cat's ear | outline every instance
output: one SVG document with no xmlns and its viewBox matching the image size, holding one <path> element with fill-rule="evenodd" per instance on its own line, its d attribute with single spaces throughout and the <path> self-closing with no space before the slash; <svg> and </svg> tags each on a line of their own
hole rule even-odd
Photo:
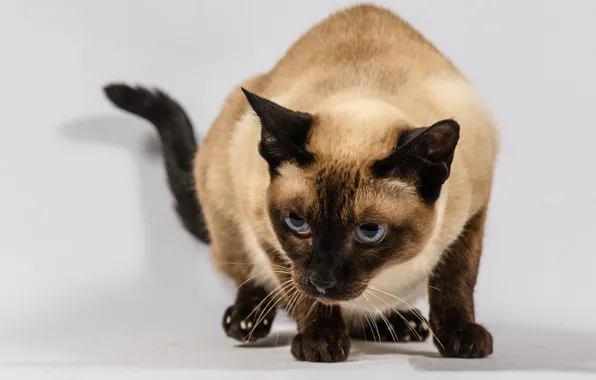
<svg viewBox="0 0 596 380">
<path fill-rule="evenodd" d="M 409 129 L 400 135 L 396 149 L 387 158 L 377 161 L 373 166 L 373 171 L 376 176 L 388 178 L 390 177 L 414 180 L 418 187 L 421 196 L 429 203 L 434 203 L 440 194 L 441 187 L 448 178 L 450 174 L 451 165 L 459 138 L 460 126 L 455 120 L 447 119 L 438 122 L 429 127 Z"/>
<path fill-rule="evenodd" d="M 300 165 L 306 165 L 313 161 L 313 156 L 307 151 L 306 146 L 309 132 L 313 119 L 311 115 L 306 113 L 293 111 L 252 93 L 242 88 L 248 102 L 261 121 L 261 139 L 259 145 L 259 151 L 262 157 L 268 162 L 271 172 L 275 173 L 277 168 L 284 162 L 295 162 Z"/>
</svg>

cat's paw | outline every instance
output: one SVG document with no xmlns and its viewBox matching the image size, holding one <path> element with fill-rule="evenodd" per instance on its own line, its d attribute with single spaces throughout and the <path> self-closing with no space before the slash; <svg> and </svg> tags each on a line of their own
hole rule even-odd
<svg viewBox="0 0 596 380">
<path fill-rule="evenodd" d="M 350 337 L 342 330 L 321 329 L 317 331 L 309 331 L 295 336 L 292 342 L 291 351 L 293 356 L 299 361 L 318 362 L 339 362 L 344 361 L 348 358 L 351 344 Z"/>
<path fill-rule="evenodd" d="M 414 309 L 412 310 L 398 312 L 393 311 L 386 315 L 384 319 L 379 317 L 375 320 L 373 325 L 364 321 L 360 325 L 356 324 L 350 329 L 350 336 L 355 339 L 359 340 L 389 342 L 403 343 L 410 342 L 421 342 L 426 340 L 430 333 L 427 320 L 421 314 L 419 310 Z"/>
<path fill-rule="evenodd" d="M 272 309 L 265 316 L 263 306 L 258 307 L 262 300 L 253 300 L 234 304 L 227 309 L 224 314 L 222 323 L 224 330 L 229 337 L 242 342 L 252 342 L 265 337 L 270 333 L 271 327 L 275 316 L 276 310 Z"/>
<path fill-rule="evenodd" d="M 450 358 L 484 358 L 493 353 L 493 338 L 489 331 L 481 325 L 473 323 L 468 323 L 450 329 L 444 328 L 440 328 L 436 333 L 435 344 L 442 356 Z"/>
</svg>

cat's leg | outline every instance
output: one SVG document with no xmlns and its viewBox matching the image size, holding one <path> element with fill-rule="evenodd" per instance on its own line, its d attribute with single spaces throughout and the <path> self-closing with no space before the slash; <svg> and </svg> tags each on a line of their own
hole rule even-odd
<svg viewBox="0 0 596 380">
<path fill-rule="evenodd" d="M 484 209 L 469 220 L 457 241 L 447 251 L 443 259 L 435 269 L 429 281 L 430 325 L 436 336 L 435 343 L 441 354 L 446 357 L 469 358 L 483 358 L 493 353 L 493 341 L 492 336 L 487 329 L 476 323 L 473 296 L 482 248 L 486 209 Z"/>
<path fill-rule="evenodd" d="M 254 341 L 266 337 L 270 332 L 277 308 L 271 308 L 269 302 L 272 297 L 268 298 L 269 292 L 258 277 L 254 277 L 252 265 L 243 245 L 234 222 L 214 213 L 207 207 L 207 214 L 211 235 L 212 257 L 215 265 L 235 282 L 237 289 L 235 302 L 225 310 L 222 319 L 222 327 L 228 336 L 241 342 Z"/>
<path fill-rule="evenodd" d="M 305 299 L 293 310 L 292 315 L 296 321 L 297 325 L 298 333 L 294 338 L 292 342 L 291 349 L 292 354 L 297 360 L 313 362 L 337 362 L 344 361 L 348 358 L 351 344 L 350 338 L 347 332 L 347 328 L 339 306 L 330 306 L 319 303 L 314 304 L 312 299 Z"/>
<path fill-rule="evenodd" d="M 391 311 L 385 314 L 383 318 L 377 316 L 374 321 L 369 317 L 359 316 L 354 316 L 350 330 L 350 335 L 353 339 L 360 340 L 383 342 L 394 342 L 398 343 L 411 342 L 421 342 L 426 340 L 430 333 L 427 321 L 417 309 L 403 311 Z"/>
</svg>

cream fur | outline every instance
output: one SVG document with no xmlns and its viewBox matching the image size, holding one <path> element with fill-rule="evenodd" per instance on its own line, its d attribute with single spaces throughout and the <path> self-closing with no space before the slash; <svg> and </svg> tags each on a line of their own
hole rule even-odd
<svg viewBox="0 0 596 380">
<path fill-rule="evenodd" d="M 425 39 L 401 19 L 386 10 L 371 6 L 359 6 L 335 14 L 312 29 L 293 45 L 284 58 L 269 73 L 250 79 L 243 86 L 286 107 L 319 115 L 327 122 L 314 132 L 312 149 L 337 159 L 358 161 L 373 154 L 381 156 L 392 150 L 391 137 L 395 137 L 396 124 L 426 126 L 444 118 L 454 118 L 461 126 L 461 136 L 452 167 L 452 173 L 437 204 L 437 220 L 431 239 L 418 256 L 406 262 L 383 270 L 370 284 L 411 304 L 425 293 L 427 277 L 445 250 L 457 237 L 468 219 L 486 205 L 489 200 L 493 168 L 498 146 L 498 136 L 493 120 L 475 89 L 463 75 Z M 230 96 L 195 158 L 199 201 L 203 206 L 208 227 L 212 234 L 214 260 L 222 269 L 235 278 L 233 270 L 220 263 L 225 261 L 252 262 L 251 275 L 256 275 L 255 281 L 273 289 L 280 284 L 259 241 L 281 250 L 266 211 L 266 192 L 270 181 L 266 162 L 258 155 L 257 146 L 260 136 L 260 125 L 237 88 Z M 404 309 L 408 306 L 387 295 L 376 294 L 384 300 L 368 296 L 374 307 L 383 310 L 393 307 Z M 371 306 L 362 295 L 358 300 L 342 304 L 346 309 L 357 314 L 371 310 Z M 294 167 L 282 168 L 282 174 L 288 178 L 300 176 Z M 234 230 L 234 239 L 229 239 L 229 230 Z M 408 185 L 396 183 L 406 189 Z"/>
</svg>

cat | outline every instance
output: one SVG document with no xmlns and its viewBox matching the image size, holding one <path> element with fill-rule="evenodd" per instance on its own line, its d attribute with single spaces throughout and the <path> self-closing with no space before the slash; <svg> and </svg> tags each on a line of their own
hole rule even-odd
<svg viewBox="0 0 596 380">
<path fill-rule="evenodd" d="M 177 203 L 176 209 L 187 229 L 201 241 L 210 243 L 214 264 L 238 285 L 235 303 L 226 310 L 221 323 L 228 336 L 241 341 L 254 341 L 268 335 L 278 307 L 283 308 L 297 323 L 297 334 L 292 340 L 291 353 L 298 361 L 337 362 L 348 359 L 352 339 L 423 341 L 431 334 L 437 348 L 443 357 L 482 358 L 493 353 L 493 336 L 475 319 L 474 294 L 499 142 L 497 126 L 475 87 L 436 47 L 399 16 L 386 8 L 370 5 L 358 5 L 336 11 L 300 37 L 269 72 L 252 77 L 231 92 L 198 150 L 190 121 L 178 102 L 163 92 L 114 82 L 103 89 L 114 105 L 154 123 L 162 140 L 169 183 Z M 427 295 L 431 309 L 428 322 L 410 305 Z"/>
</svg>

